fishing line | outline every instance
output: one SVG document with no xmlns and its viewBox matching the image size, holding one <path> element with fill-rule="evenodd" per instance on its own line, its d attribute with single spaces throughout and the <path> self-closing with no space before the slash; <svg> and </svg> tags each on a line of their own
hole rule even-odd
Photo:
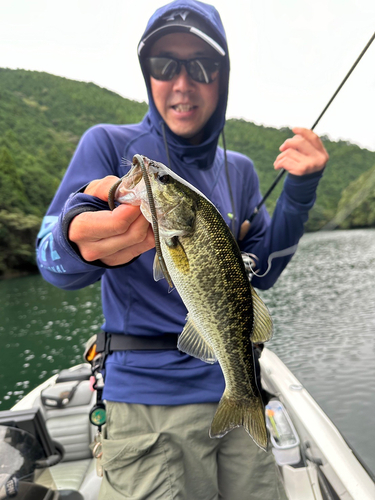
<svg viewBox="0 0 375 500">
<path fill-rule="evenodd" d="M 170 170 L 171 169 L 171 165 L 169 151 L 166 135 L 165 126 L 164 122 L 162 120 L 161 125 L 162 131 L 164 143 L 164 145 L 167 157 L 167 166 Z"/>
<path fill-rule="evenodd" d="M 251 267 L 251 274 L 257 276 L 255 277 L 261 278 L 265 277 L 269 272 L 272 266 L 272 260 L 276 258 L 279 258 L 294 254 L 297 250 L 298 244 L 296 244 L 280 251 L 276 251 L 270 254 L 268 258 L 268 266 L 266 270 L 263 274 L 259 274 L 254 270 Z M 254 256 L 256 260 L 259 260 L 255 255 L 251 254 L 243 253 L 248 256 L 254 261 Z"/>
<path fill-rule="evenodd" d="M 375 38 L 375 31 L 374 33 L 365 47 L 362 51 L 337 89 L 313 125 L 311 129 L 313 131 L 331 104 L 357 65 Z M 264 196 L 260 202 L 255 208 L 253 213 L 248 220 L 250 224 L 259 212 L 260 209 L 267 199 L 275 187 L 284 175 L 286 171 L 285 169 L 281 169 L 278 175 Z"/>
</svg>

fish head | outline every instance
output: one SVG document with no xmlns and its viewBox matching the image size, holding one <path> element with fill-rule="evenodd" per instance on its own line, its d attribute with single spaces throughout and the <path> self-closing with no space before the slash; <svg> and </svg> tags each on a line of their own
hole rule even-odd
<svg viewBox="0 0 375 500">
<path fill-rule="evenodd" d="M 194 230 L 199 192 L 192 186 L 163 164 L 142 156 L 143 167 L 136 154 L 133 160 L 133 165 L 129 172 L 124 176 L 115 194 L 116 201 L 140 206 L 142 213 L 150 223 L 154 223 L 150 201 L 150 197 L 145 180 L 146 174 L 152 195 L 152 199 L 155 209 L 160 236 L 166 238 L 191 234 Z"/>
</svg>

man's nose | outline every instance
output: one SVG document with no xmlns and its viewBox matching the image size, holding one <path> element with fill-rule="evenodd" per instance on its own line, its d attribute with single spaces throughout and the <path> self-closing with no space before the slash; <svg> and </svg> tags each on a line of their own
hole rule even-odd
<svg viewBox="0 0 375 500">
<path fill-rule="evenodd" d="M 179 74 L 174 77 L 173 86 L 173 91 L 187 92 L 193 90 L 195 85 L 194 81 L 189 75 L 184 65 L 182 65 Z"/>
</svg>

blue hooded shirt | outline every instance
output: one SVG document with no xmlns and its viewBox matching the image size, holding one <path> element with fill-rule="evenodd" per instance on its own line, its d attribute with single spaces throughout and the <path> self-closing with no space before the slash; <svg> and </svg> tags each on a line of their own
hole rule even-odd
<svg viewBox="0 0 375 500">
<path fill-rule="evenodd" d="M 250 159 L 239 153 L 227 151 L 227 162 L 222 148 L 218 147 L 218 140 L 224 126 L 229 84 L 229 59 L 225 33 L 219 15 L 214 7 L 193 0 L 183 1 L 178 0 L 157 10 L 147 25 L 142 40 L 159 24 L 162 18 L 177 11 L 192 11 L 202 19 L 225 51 L 221 70 L 220 97 L 217 109 L 206 125 L 202 144 L 194 145 L 173 133 L 163 121 L 152 98 L 148 76 L 141 57 L 140 61 L 148 91 L 149 110 L 141 123 L 132 125 L 118 125 L 102 124 L 91 128 L 82 137 L 65 175 L 44 219 L 37 241 L 37 261 L 41 273 L 47 281 L 58 287 L 69 290 L 80 289 L 101 279 L 103 313 L 105 318 L 103 330 L 111 333 L 144 336 L 157 336 L 166 333 L 178 335 L 184 327 L 187 311 L 176 290 L 169 292 L 166 280 L 154 282 L 152 269 L 155 250 L 147 251 L 129 265 L 107 268 L 101 262 L 86 262 L 68 238 L 69 224 L 74 217 L 84 211 L 108 210 L 108 204 L 84 193 L 84 188 L 91 180 L 110 175 L 123 176 L 126 172 L 122 158 L 131 160 L 136 153 L 168 165 L 179 175 L 195 186 L 217 206 L 228 225 L 232 225 L 231 214 L 235 214 L 233 232 L 238 239 L 240 224 L 250 216 L 261 199 L 258 177 Z M 146 404 L 172 405 L 218 401 L 224 389 L 224 380 L 219 364 L 210 365 L 177 350 L 124 351 L 111 353 L 107 359 L 104 398 L 113 401 Z M 266 271 L 270 254 L 295 246 L 302 235 L 309 211 L 315 201 L 316 191 L 321 173 L 297 177 L 289 174 L 271 220 L 263 205 L 246 236 L 239 244 L 241 250 L 257 255 L 259 272 Z M 270 272 L 263 278 L 253 278 L 253 286 L 263 289 L 271 287 L 291 258 L 291 254 L 273 260 Z"/>
</svg>

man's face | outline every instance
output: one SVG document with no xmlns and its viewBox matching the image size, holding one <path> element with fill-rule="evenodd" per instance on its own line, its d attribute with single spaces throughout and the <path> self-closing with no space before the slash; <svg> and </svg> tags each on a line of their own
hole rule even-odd
<svg viewBox="0 0 375 500">
<path fill-rule="evenodd" d="M 190 140 L 195 144 L 201 142 L 203 134 L 203 128 L 217 107 L 219 96 L 219 77 L 210 84 L 195 82 L 188 74 L 183 65 L 180 72 L 169 81 L 161 81 L 150 77 L 152 95 L 157 109 L 169 128 L 177 135 Z M 217 57 L 216 51 L 199 38 L 189 33 L 173 33 L 164 36 L 157 40 L 151 49 L 149 56 L 168 56 L 186 60 L 198 57 Z"/>
</svg>

